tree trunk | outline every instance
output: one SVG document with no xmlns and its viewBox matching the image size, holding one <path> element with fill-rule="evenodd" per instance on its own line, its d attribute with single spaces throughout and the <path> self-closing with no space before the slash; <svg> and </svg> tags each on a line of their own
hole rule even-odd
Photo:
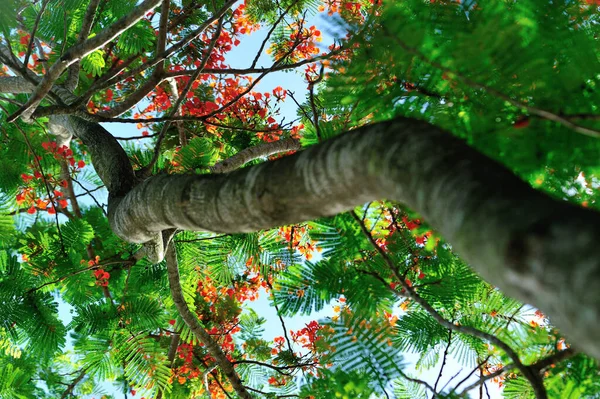
<svg viewBox="0 0 600 399">
<path fill-rule="evenodd" d="M 600 244 L 600 214 L 559 201 L 533 189 L 503 166 L 479 153 L 448 133 L 427 123 L 406 119 L 396 119 L 360 128 L 288 157 L 223 175 L 161 175 L 149 178 L 124 195 L 110 195 L 109 216 L 114 233 L 131 242 L 145 242 L 155 238 L 160 231 L 171 228 L 228 233 L 250 232 L 337 214 L 369 201 L 385 198 L 402 202 L 422 215 L 480 275 L 506 293 L 544 311 L 578 349 L 600 360 Z M 96 154 L 92 151 L 97 161 L 109 151 Z"/>
</svg>

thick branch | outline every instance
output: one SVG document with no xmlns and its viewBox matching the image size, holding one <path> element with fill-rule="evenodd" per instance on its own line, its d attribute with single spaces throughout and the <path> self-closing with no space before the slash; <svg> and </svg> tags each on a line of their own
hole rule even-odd
<svg viewBox="0 0 600 399">
<path fill-rule="evenodd" d="M 194 334 L 205 346 L 220 368 L 224 375 L 228 378 L 239 397 L 243 399 L 252 399 L 252 397 L 245 388 L 241 380 L 235 371 L 234 367 L 220 347 L 203 328 L 198 321 L 197 317 L 189 309 L 183 297 L 176 254 L 173 245 L 169 245 L 166 254 L 166 260 L 170 289 L 173 300 L 182 318 Z"/>
<path fill-rule="evenodd" d="M 26 93 L 31 93 L 35 87 L 32 83 L 21 77 L 5 76 L 0 78 L 0 93 L 9 93 L 13 94 Z"/>
<path fill-rule="evenodd" d="M 109 191 L 109 203 L 112 198 L 120 197 L 124 195 L 132 189 L 135 179 L 132 167 L 125 152 L 116 139 L 99 124 L 86 121 L 80 118 L 64 116 L 55 116 L 50 119 L 49 127 L 52 133 L 60 137 L 61 142 L 68 142 L 71 136 L 79 138 L 87 147 L 91 155 L 93 165 L 97 173 Z"/>
<path fill-rule="evenodd" d="M 398 119 L 363 127 L 291 156 L 224 175 L 204 175 L 155 176 L 136 187 L 124 197 L 109 204 L 112 229 L 121 237 L 132 242 L 145 242 L 154 238 L 157 232 L 170 228 L 229 233 L 250 232 L 337 214 L 369 201 L 384 198 L 401 201 L 422 214 L 482 276 L 508 294 L 536 306 L 546 313 L 580 349 L 600 359 L 600 292 L 592 287 L 600 287 L 600 214 L 555 200 L 533 189 L 504 167 L 467 146 L 464 142 L 430 124 L 406 119 Z"/>
</svg>

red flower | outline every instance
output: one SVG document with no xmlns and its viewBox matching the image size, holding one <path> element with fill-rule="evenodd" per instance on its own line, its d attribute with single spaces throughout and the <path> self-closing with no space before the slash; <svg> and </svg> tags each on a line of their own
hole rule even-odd
<svg viewBox="0 0 600 399">
<path fill-rule="evenodd" d="M 36 208 L 33 206 L 31 206 L 27 211 L 28 214 L 35 214 L 36 212 Z"/>
<path fill-rule="evenodd" d="M 526 118 L 522 118 L 516 121 L 513 126 L 516 129 L 520 129 L 529 126 L 529 118 L 525 117 Z"/>
</svg>

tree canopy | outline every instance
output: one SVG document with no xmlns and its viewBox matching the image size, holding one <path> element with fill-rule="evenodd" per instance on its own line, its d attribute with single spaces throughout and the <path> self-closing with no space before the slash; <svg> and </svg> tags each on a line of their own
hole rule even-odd
<svg viewBox="0 0 600 399">
<path fill-rule="evenodd" d="M 600 249 L 599 178 L 600 122 L 600 14 L 597 0 L 522 1 L 326 0 L 3 0 L 0 6 L 0 350 L 0 398 L 134 397 L 159 398 L 467 398 L 500 387 L 505 398 L 592 398 L 600 396 Z M 265 296 L 276 312 L 278 333 L 268 338 L 264 328 L 272 328 L 253 301 Z M 118 137 L 117 122 L 137 127 L 137 137 Z M 302 315 L 314 318 L 298 329 L 288 327 L 289 319 Z M 268 90 L 261 87 L 273 75 L 282 83 Z M 301 78 L 303 90 L 288 85 Z M 296 114 L 284 110 L 292 103 Z"/>
</svg>

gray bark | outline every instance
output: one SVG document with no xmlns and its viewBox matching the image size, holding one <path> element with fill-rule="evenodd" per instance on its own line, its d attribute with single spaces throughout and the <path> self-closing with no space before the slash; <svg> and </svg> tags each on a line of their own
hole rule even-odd
<svg viewBox="0 0 600 399">
<path fill-rule="evenodd" d="M 385 198 L 402 202 L 419 213 L 451 243 L 459 255 L 487 280 L 508 294 L 544 311 L 578 349 L 600 360 L 600 244 L 600 216 L 597 212 L 573 206 L 536 191 L 503 166 L 479 153 L 448 133 L 426 123 L 407 119 L 396 120 L 365 126 L 288 157 L 223 175 L 162 175 L 151 177 L 126 193 L 132 177 L 125 177 L 118 194 L 111 195 L 109 206 L 110 223 L 115 233 L 129 242 L 146 242 L 154 239 L 160 231 L 171 228 L 226 233 L 250 232 L 337 214 L 369 201 Z M 92 130 L 92 123 L 71 118 L 71 125 Z M 98 172 L 103 179 L 116 177 L 118 167 L 110 173 Z M 100 152 L 95 161 L 111 152 L 101 146 L 96 146 Z M 97 129 L 85 135 L 108 134 Z M 114 183 L 104 180 L 110 191 Z M 111 161 L 99 167 L 105 169 Z"/>
<path fill-rule="evenodd" d="M 247 163 L 260 158 L 265 157 L 284 152 L 301 150 L 301 145 L 298 139 L 288 138 L 272 142 L 265 143 L 252 147 L 243 150 L 233 156 L 214 165 L 210 169 L 211 173 L 227 173 L 235 170 Z"/>
</svg>

